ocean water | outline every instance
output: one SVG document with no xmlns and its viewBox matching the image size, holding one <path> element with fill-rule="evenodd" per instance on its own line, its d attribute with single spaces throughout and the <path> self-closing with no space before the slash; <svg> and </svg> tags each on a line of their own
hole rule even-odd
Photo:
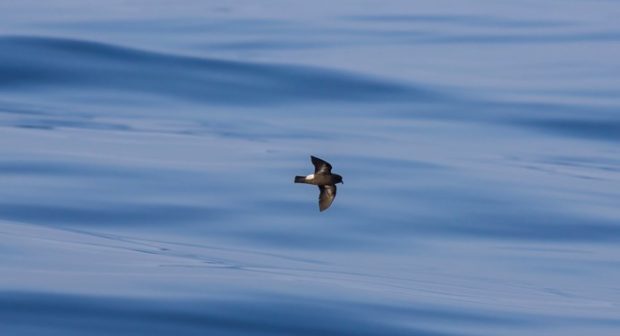
<svg viewBox="0 0 620 336">
<path fill-rule="evenodd" d="M 554 0 L 460 1 L 156 1 L 5 1 L 0 2 L 0 329 L 2 335 L 400 335 L 441 336 L 504 335 L 618 335 L 620 331 L 620 7 L 617 1 Z M 318 212 L 317 187 L 292 183 L 293 176 L 312 173 L 310 154 L 328 160 L 345 179 L 330 210 Z"/>
</svg>

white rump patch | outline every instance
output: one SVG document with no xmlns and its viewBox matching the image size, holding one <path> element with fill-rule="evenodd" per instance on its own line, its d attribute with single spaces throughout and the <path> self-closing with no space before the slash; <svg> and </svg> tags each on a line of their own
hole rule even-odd
<svg viewBox="0 0 620 336">
<path fill-rule="evenodd" d="M 314 174 L 311 174 L 305 177 L 307 178 L 304 179 L 309 180 L 313 180 L 314 178 Z"/>
</svg>

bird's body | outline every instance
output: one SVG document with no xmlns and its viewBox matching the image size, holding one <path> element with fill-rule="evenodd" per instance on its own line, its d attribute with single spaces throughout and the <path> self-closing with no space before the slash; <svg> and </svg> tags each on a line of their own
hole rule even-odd
<svg viewBox="0 0 620 336">
<path fill-rule="evenodd" d="M 296 176 L 295 183 L 303 183 L 317 185 L 319 186 L 324 185 L 334 185 L 342 182 L 342 176 L 335 174 L 330 175 L 318 174 L 311 174 L 305 177 L 303 176 Z"/>
<path fill-rule="evenodd" d="M 311 155 L 311 160 L 315 168 L 315 172 L 307 176 L 296 176 L 294 181 L 297 183 L 303 183 L 316 185 L 320 188 L 319 203 L 320 212 L 329 208 L 335 197 L 337 192 L 336 183 L 344 183 L 341 175 L 331 173 L 332 166 L 327 162 Z"/>
</svg>

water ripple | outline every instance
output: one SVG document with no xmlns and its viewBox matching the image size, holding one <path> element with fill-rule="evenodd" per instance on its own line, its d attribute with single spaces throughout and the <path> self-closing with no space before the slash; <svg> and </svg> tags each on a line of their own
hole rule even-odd
<svg viewBox="0 0 620 336">
<path fill-rule="evenodd" d="M 430 99 L 430 93 L 393 83 L 351 74 L 306 67 L 229 61 L 166 54 L 89 41 L 44 37 L 1 37 L 0 42 L 0 88 L 5 91 L 30 88 L 44 87 L 48 90 L 83 90 L 87 88 L 103 91 L 110 90 L 116 92 L 137 92 L 183 100 L 240 105 L 257 104 L 276 104 L 301 100 L 322 101 L 373 101 L 379 99 Z"/>
</svg>

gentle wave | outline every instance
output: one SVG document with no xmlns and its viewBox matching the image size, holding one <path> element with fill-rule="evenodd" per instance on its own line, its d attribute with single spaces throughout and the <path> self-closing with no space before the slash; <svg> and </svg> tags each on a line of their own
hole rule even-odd
<svg viewBox="0 0 620 336">
<path fill-rule="evenodd" d="M 359 101 L 432 99 L 433 93 L 396 84 L 340 72 L 297 66 L 274 65 L 210 59 L 166 54 L 135 49 L 97 42 L 45 37 L 1 37 L 0 42 L 0 88 L 5 91 L 43 88 L 54 91 L 65 90 L 76 92 L 86 89 L 101 91 L 134 92 L 205 103 L 223 103 L 237 105 L 276 104 L 304 101 Z"/>
<path fill-rule="evenodd" d="M 166 335 L 172 332 L 188 335 L 211 333 L 231 335 L 413 335 L 467 335 L 473 332 L 497 333 L 507 328 L 533 330 L 558 324 L 596 327 L 600 330 L 611 330 L 620 324 L 618 318 L 604 312 L 606 302 L 590 302 L 590 310 L 600 316 L 575 316 L 571 308 L 580 298 L 561 291 L 527 286 L 491 286 L 483 288 L 485 282 L 443 276 L 440 270 L 419 269 L 417 275 L 404 278 L 357 268 L 353 271 L 330 265 L 331 261 L 306 260 L 230 246 L 224 248 L 144 239 L 134 237 L 74 230 L 61 230 L 1 221 L 0 234 L 8 242 L 3 248 L 6 270 L 19 270 L 19 263 L 12 258 L 20 254 L 25 260 L 55 267 L 41 267 L 37 272 L 46 276 L 25 280 L 8 273 L 4 280 L 6 287 L 0 293 L 1 321 L 6 322 L 3 331 L 13 334 L 40 333 L 54 335 L 108 334 L 131 335 L 138 331 L 155 335 Z M 553 312 L 533 311 L 519 304 L 524 296 L 541 306 L 559 308 Z M 570 256 L 582 257 L 585 253 L 578 250 L 554 251 L 560 263 Z M 62 264 L 68 279 L 61 284 L 55 283 L 57 263 Z M 39 291 L 20 290 L 24 283 L 38 285 Z M 488 307 L 499 298 L 512 298 L 498 307 Z M 330 295 L 332 286 L 339 288 L 337 298 Z M 111 263 L 110 256 L 119 259 Z M 64 291 L 55 291 L 61 285 Z"/>
</svg>

